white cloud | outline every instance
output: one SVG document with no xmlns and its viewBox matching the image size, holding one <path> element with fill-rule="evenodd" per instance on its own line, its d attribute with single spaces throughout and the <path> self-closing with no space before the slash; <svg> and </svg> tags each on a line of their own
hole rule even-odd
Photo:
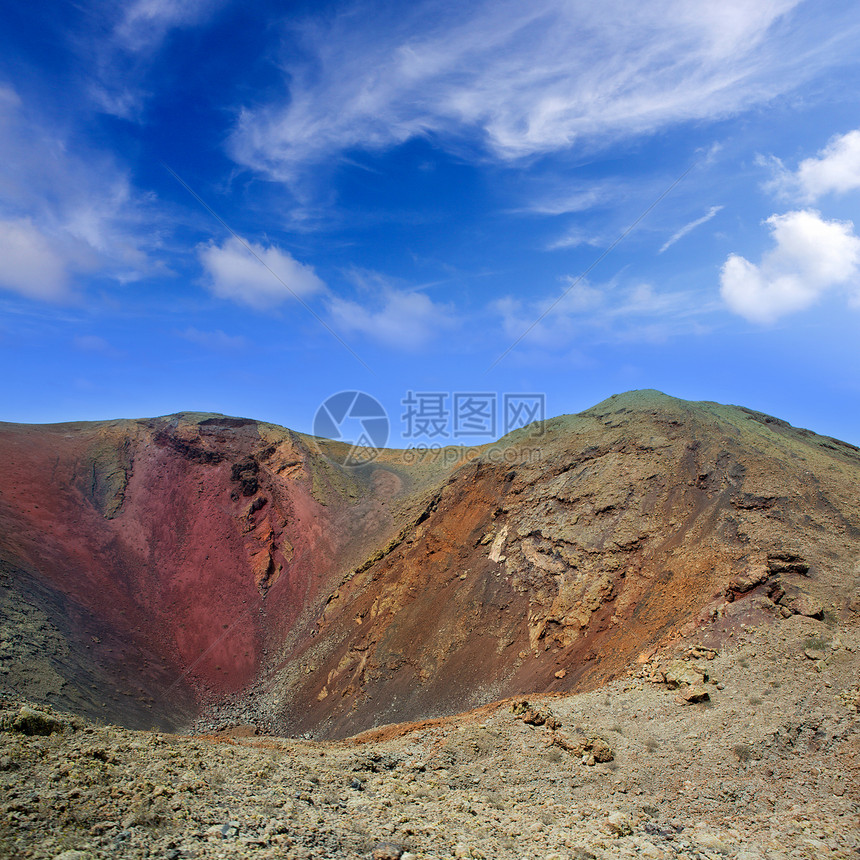
<svg viewBox="0 0 860 860">
<path fill-rule="evenodd" d="M 569 285 L 560 296 L 535 302 L 527 302 L 507 296 L 492 303 L 489 309 L 501 319 L 506 346 L 517 343 L 516 351 L 553 352 L 594 341 L 646 341 L 663 340 L 682 332 L 696 332 L 704 329 L 698 319 L 717 307 L 701 301 L 701 297 L 687 291 L 656 291 L 651 284 L 641 283 L 621 288 L 614 283 L 594 285 L 584 280 L 569 279 Z"/>
<path fill-rule="evenodd" d="M 243 242 L 232 236 L 220 246 L 213 243 L 198 246 L 198 257 L 207 274 L 209 287 L 216 296 L 238 302 L 259 310 L 272 308 L 290 299 L 304 298 L 324 289 L 324 285 L 311 266 L 299 262 L 288 253 L 274 246 L 265 247 L 259 244 Z"/>
<path fill-rule="evenodd" d="M 456 325 L 452 309 L 446 305 L 435 303 L 424 293 L 404 291 L 386 287 L 375 309 L 371 309 L 360 303 L 334 296 L 329 302 L 329 311 L 333 324 L 342 331 L 361 333 L 388 346 L 406 350 L 417 350 L 424 347 L 438 336 Z"/>
<path fill-rule="evenodd" d="M 14 291 L 26 297 L 44 300 L 58 300 L 67 297 L 68 277 L 65 261 L 55 250 L 50 240 L 27 218 L 0 222 L 0 287 Z"/>
<path fill-rule="evenodd" d="M 774 248 L 765 253 L 759 266 L 741 256 L 731 254 L 721 270 L 721 295 L 731 310 L 751 321 L 770 324 L 780 317 L 812 306 L 823 294 L 836 287 L 852 287 L 856 296 L 860 296 L 860 239 L 854 235 L 852 221 L 825 221 L 816 210 L 801 210 L 772 216 L 765 222 L 770 228 L 775 244 Z"/>
<path fill-rule="evenodd" d="M 321 24 L 297 27 L 301 48 L 283 59 L 288 95 L 281 101 L 242 110 L 230 147 L 236 161 L 284 180 L 297 181 L 305 164 L 322 162 L 353 147 L 376 151 L 428 133 L 454 147 L 477 137 L 491 154 L 507 160 L 564 149 L 581 140 L 596 141 L 656 130 L 674 122 L 721 117 L 766 101 L 851 55 L 859 23 L 849 10 L 824 16 L 794 14 L 801 0 L 727 0 L 718 4 L 670 0 L 608 0 L 599 4 L 578 0 L 487 0 L 466 6 L 420 3 L 397 6 L 396 16 L 363 2 Z"/>
<path fill-rule="evenodd" d="M 663 253 L 670 247 L 693 230 L 712 219 L 712 218 L 725 207 L 721 206 L 712 206 L 705 215 L 688 223 L 682 227 L 667 240 L 659 250 L 658 253 Z"/>
<path fill-rule="evenodd" d="M 813 202 L 830 193 L 842 193 L 860 189 L 860 129 L 833 138 L 816 156 L 801 161 L 796 172 L 789 171 L 779 159 L 773 158 L 770 162 L 776 174 L 766 187 L 786 197 L 794 197 L 804 202 Z"/>
</svg>

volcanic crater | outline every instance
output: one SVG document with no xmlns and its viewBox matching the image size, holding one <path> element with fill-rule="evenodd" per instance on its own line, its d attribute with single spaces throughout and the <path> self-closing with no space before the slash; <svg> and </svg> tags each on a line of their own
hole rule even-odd
<svg viewBox="0 0 860 860">
<path fill-rule="evenodd" d="M 416 457 L 414 451 L 387 450 L 360 468 L 338 466 L 339 444 L 248 419 L 189 412 L 153 419 L 47 425 L 0 424 L 0 624 L 0 685 L 14 696 L 127 728 L 169 730 L 236 725 L 275 735 L 338 739 L 386 724 L 442 717 L 520 694 L 588 692 L 624 676 L 674 644 L 695 635 L 715 649 L 740 626 L 765 625 L 789 616 L 856 622 L 860 584 L 860 450 L 746 408 L 679 400 L 652 390 L 616 395 L 586 411 L 523 428 L 476 452 L 453 448 Z"/>
</svg>

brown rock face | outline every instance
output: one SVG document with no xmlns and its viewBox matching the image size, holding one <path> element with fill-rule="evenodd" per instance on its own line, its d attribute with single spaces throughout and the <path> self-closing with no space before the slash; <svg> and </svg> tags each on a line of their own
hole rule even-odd
<svg viewBox="0 0 860 860">
<path fill-rule="evenodd" d="M 279 427 L 220 416 L 183 415 L 145 421 L 39 427 L 0 424 L 0 596 L 4 637 L 0 654 L 0 682 L 24 696 L 133 726 L 182 724 L 207 704 L 226 703 L 268 730 L 339 737 L 379 724 L 451 713 L 516 693 L 586 689 L 622 673 L 643 654 L 716 619 L 766 621 L 769 615 L 847 613 L 857 597 L 860 549 L 860 451 L 746 409 L 675 400 L 653 391 L 614 396 L 590 410 L 510 435 L 469 462 L 412 460 L 409 452 L 390 452 L 357 471 L 330 464 L 312 441 Z"/>
</svg>

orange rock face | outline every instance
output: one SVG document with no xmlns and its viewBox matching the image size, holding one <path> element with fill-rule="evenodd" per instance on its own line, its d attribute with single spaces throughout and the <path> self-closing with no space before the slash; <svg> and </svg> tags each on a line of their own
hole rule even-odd
<svg viewBox="0 0 860 860">
<path fill-rule="evenodd" d="M 467 462 L 422 459 L 391 451 L 358 470 L 338 468 L 311 440 L 272 425 L 215 416 L 184 415 L 152 420 L 38 427 L 0 424 L 0 563 L 4 624 L 20 631 L 2 676 L 17 692 L 133 726 L 178 725 L 212 704 L 271 731 L 341 736 L 386 723 L 445 715 L 512 694 L 582 689 L 623 673 L 674 638 L 699 629 L 715 638 L 737 623 L 765 623 L 776 613 L 847 612 L 855 597 L 854 562 L 860 555 L 860 516 L 854 488 L 860 478 L 858 450 L 741 408 L 686 403 L 650 391 L 612 397 L 588 412 L 549 421 L 543 431 L 518 431 Z M 51 665 L 26 682 L 23 666 L 40 666 L 34 648 L 51 651 Z"/>
</svg>

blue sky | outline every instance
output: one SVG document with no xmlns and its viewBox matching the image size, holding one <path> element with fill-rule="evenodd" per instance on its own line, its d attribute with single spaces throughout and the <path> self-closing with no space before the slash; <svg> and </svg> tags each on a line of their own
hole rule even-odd
<svg viewBox="0 0 860 860">
<path fill-rule="evenodd" d="M 229 2 L 225 0 L 132 1 L 10 5 L 0 35 L 0 337 L 3 420 L 32 422 L 150 416 L 188 409 L 244 415 L 310 432 L 317 407 L 334 392 L 362 389 L 380 400 L 391 418 L 391 445 L 409 444 L 402 401 L 412 393 L 440 395 L 447 435 L 424 441 L 487 441 L 454 433 L 455 394 L 494 395 L 499 410 L 505 394 L 542 394 L 549 415 L 579 411 L 620 390 L 654 387 L 679 397 L 743 404 L 860 445 L 860 74 L 860 8 L 853 2 L 635 0 L 506 2 Z"/>
</svg>

